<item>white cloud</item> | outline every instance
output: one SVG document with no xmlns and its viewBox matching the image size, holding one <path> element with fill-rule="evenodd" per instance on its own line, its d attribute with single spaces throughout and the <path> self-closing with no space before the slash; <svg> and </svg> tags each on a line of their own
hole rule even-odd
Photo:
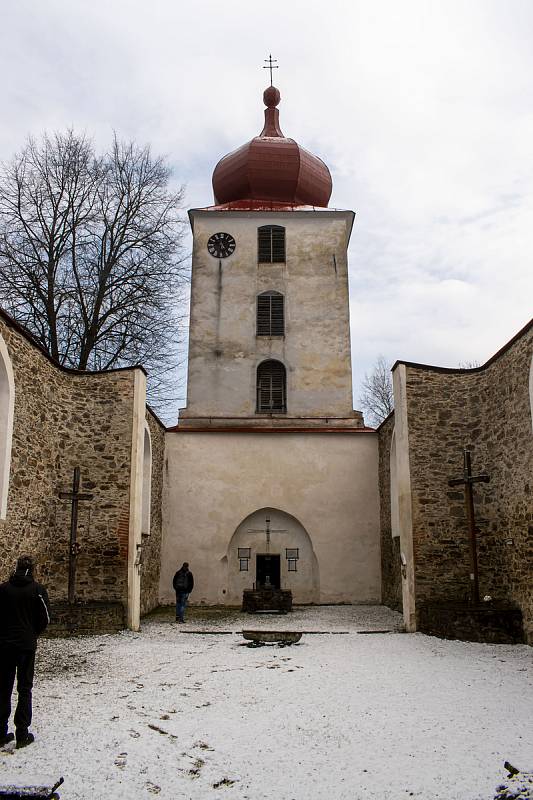
<svg viewBox="0 0 533 800">
<path fill-rule="evenodd" d="M 150 142 L 173 161 L 177 181 L 188 181 L 188 204 L 195 206 L 211 203 L 211 171 L 220 156 L 257 134 L 262 128 L 262 92 L 268 77 L 260 68 L 269 51 L 280 61 L 275 81 L 282 91 L 281 124 L 283 131 L 325 159 L 335 179 L 332 205 L 356 209 L 357 216 L 350 248 L 353 346 L 356 386 L 379 352 L 395 358 L 453 365 L 469 359 L 485 360 L 519 329 L 532 314 L 533 168 L 532 4 L 524 0 L 474 0 L 344 1 L 293 0 L 289 3 L 254 4 L 240 0 L 198 0 L 190 4 L 159 0 L 92 0 L 20 0 L 4 7 L 0 46 L 0 64 L 4 77 L 3 119 L 7 122 L 0 131 L 0 158 L 9 158 L 29 133 L 71 125 L 86 130 L 103 147 L 114 128 L 120 135 Z"/>
</svg>

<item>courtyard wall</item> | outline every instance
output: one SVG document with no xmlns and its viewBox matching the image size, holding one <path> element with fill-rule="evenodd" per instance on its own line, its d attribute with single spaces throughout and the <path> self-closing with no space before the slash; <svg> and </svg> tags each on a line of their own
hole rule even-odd
<svg viewBox="0 0 533 800">
<path fill-rule="evenodd" d="M 84 373 L 62 368 L 49 357 L 28 333 L 0 311 L 0 333 L 6 345 L 13 368 L 15 387 L 14 419 L 7 514 L 0 522 L 0 579 L 5 580 L 12 570 L 16 557 L 22 552 L 31 552 L 37 558 L 39 578 L 48 586 L 52 602 L 67 598 L 70 519 L 70 500 L 59 499 L 58 492 L 71 489 L 74 466 L 81 467 L 82 491 L 94 494 L 92 501 L 80 503 L 78 529 L 77 595 L 81 600 L 127 601 L 127 581 L 132 433 L 132 417 L 135 368 L 99 373 Z"/>
<path fill-rule="evenodd" d="M 533 351 L 533 325 L 532 321 L 508 344 L 483 366 L 468 370 L 455 370 L 403 362 L 405 366 L 405 399 L 407 411 L 414 557 L 414 582 L 417 607 L 427 600 L 461 600 L 469 595 L 469 547 L 463 487 L 448 487 L 448 478 L 462 476 L 462 448 L 471 450 L 474 475 L 485 470 L 491 475 L 490 484 L 475 484 L 475 504 L 478 544 L 480 595 L 514 602 L 522 609 L 527 640 L 533 643 L 533 441 L 529 380 Z M 387 434 L 384 430 L 382 438 L 385 447 Z"/>
</svg>

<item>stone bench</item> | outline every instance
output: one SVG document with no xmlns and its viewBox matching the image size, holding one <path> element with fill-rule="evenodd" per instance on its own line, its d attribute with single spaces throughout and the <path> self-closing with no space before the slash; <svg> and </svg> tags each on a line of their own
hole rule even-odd
<svg viewBox="0 0 533 800">
<path fill-rule="evenodd" d="M 245 639 L 250 641 L 258 646 L 267 643 L 276 643 L 284 645 L 289 645 L 299 642 L 302 636 L 302 632 L 280 631 L 250 630 L 243 630 L 242 634 Z"/>
</svg>

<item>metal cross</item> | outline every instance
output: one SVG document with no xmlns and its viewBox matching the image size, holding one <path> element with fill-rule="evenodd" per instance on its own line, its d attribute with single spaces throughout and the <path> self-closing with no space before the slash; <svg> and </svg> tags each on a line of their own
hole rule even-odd
<svg viewBox="0 0 533 800">
<path fill-rule="evenodd" d="M 270 518 L 266 516 L 265 525 L 265 529 L 249 529 L 247 533 L 265 533 L 266 537 L 266 549 L 268 553 L 270 550 L 270 538 L 272 533 L 280 533 L 287 532 L 287 529 L 272 529 L 270 526 Z"/>
<path fill-rule="evenodd" d="M 272 59 L 271 53 L 270 55 L 269 53 L 269 58 L 264 60 L 268 65 L 269 66 L 263 66 L 263 69 L 269 69 L 270 71 L 270 76 L 271 86 L 273 85 L 272 80 L 273 78 L 272 73 L 273 69 L 276 69 L 280 67 L 276 66 L 273 66 L 273 64 L 277 64 L 277 59 Z"/>
<path fill-rule="evenodd" d="M 69 554 L 68 596 L 68 602 L 72 605 L 75 601 L 76 561 L 79 548 L 77 541 L 78 505 L 81 500 L 92 500 L 95 495 L 87 493 L 82 493 L 79 491 L 80 481 L 80 468 L 75 466 L 73 477 L 72 491 L 68 492 L 59 492 L 59 497 L 63 499 L 71 499 L 71 522 L 70 531 Z"/>
<path fill-rule="evenodd" d="M 463 478 L 451 479 L 447 482 L 449 486 L 455 486 L 464 485 L 466 511 L 470 537 L 470 577 L 471 595 L 472 599 L 475 603 L 479 603 L 479 580 L 477 556 L 476 530 L 473 497 L 473 484 L 479 482 L 490 482 L 490 476 L 486 473 L 482 473 L 476 476 L 472 476 L 471 459 L 471 452 L 464 448 L 463 455 L 464 461 L 463 474 Z"/>
</svg>

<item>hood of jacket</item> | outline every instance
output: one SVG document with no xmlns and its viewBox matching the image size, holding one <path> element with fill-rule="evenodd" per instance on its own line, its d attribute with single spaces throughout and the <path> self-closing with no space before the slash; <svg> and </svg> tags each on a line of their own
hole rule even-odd
<svg viewBox="0 0 533 800">
<path fill-rule="evenodd" d="M 29 573 L 27 575 L 26 571 L 21 572 L 17 571 L 11 575 L 9 579 L 9 583 L 15 586 L 19 587 L 27 585 L 34 581 L 33 575 Z"/>
</svg>

